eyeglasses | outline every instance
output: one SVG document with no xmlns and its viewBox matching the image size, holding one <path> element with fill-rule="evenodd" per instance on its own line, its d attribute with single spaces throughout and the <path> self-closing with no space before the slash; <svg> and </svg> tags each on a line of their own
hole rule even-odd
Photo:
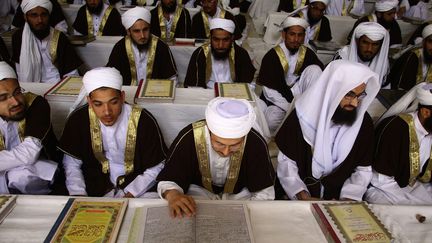
<svg viewBox="0 0 432 243">
<path fill-rule="evenodd" d="M 12 94 L 4 93 L 5 94 L 0 94 L 0 102 L 4 102 L 8 100 L 13 97 L 15 98 L 19 96 L 24 95 L 22 94 L 26 91 L 22 88 L 17 88 Z"/>
<path fill-rule="evenodd" d="M 355 99 L 356 97 L 359 101 L 365 98 L 367 94 L 364 90 L 362 93 L 361 93 L 357 95 L 355 92 L 351 91 L 349 91 L 344 97 L 346 100 L 351 101 Z"/>
</svg>

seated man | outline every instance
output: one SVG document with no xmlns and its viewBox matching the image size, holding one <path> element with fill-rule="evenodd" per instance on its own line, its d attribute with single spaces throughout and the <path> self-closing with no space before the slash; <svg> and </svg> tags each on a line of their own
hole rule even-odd
<svg viewBox="0 0 432 243">
<path fill-rule="evenodd" d="M 388 56 L 389 44 L 389 35 L 385 28 L 383 28 L 380 24 L 372 22 L 365 22 L 359 24 L 354 31 L 353 36 L 355 37 L 351 41 L 350 45 L 344 47 L 338 51 L 334 59 L 342 59 L 360 63 L 368 67 L 373 71 L 379 74 L 380 82 L 383 87 L 387 85 L 386 80 L 386 76 L 388 72 L 389 64 Z"/>
<path fill-rule="evenodd" d="M 255 68 L 252 64 L 251 60 L 247 51 L 234 42 L 234 33 L 235 25 L 233 21 L 219 18 L 215 18 L 210 21 L 211 38 L 209 43 L 204 44 L 193 52 L 188 67 L 184 83 L 184 87 L 194 86 L 213 89 L 216 82 L 241 82 L 248 83 L 252 82 L 255 72 Z"/>
<path fill-rule="evenodd" d="M 123 78 L 123 85 L 138 85 L 141 79 L 145 82 L 148 79 L 171 79 L 177 82 L 177 71 L 175 63 L 169 47 L 161 40 L 157 37 L 151 34 L 150 25 L 151 15 L 149 11 L 142 7 L 135 7 L 125 12 L 122 16 L 122 23 L 127 30 L 127 35 L 115 44 L 109 58 L 107 65 L 109 67 L 114 67 L 119 70 Z"/>
<path fill-rule="evenodd" d="M 306 3 L 311 1 L 307 0 L 280 0 L 279 3 L 277 10 L 278 12 L 283 11 L 289 13 L 295 10 L 303 7 L 308 4 Z"/>
<path fill-rule="evenodd" d="M 394 46 L 400 46 L 402 43 L 401 31 L 399 25 L 395 19 L 396 13 L 396 9 L 398 2 L 397 0 L 392 0 L 388 1 L 384 0 L 376 1 L 375 8 L 375 14 L 368 15 L 361 18 L 356 21 L 351 31 L 348 36 L 348 43 L 350 42 L 353 32 L 357 26 L 361 23 L 366 22 L 376 22 L 383 26 L 389 33 L 390 37 L 390 41 L 389 43 L 390 47 Z"/>
<path fill-rule="evenodd" d="M 119 12 L 114 7 L 103 2 L 103 0 L 86 0 L 86 4 L 84 5 L 78 10 L 76 18 L 72 26 L 77 34 L 85 35 L 104 36 L 122 36 L 126 35 L 125 30 L 121 24 L 121 17 Z"/>
<path fill-rule="evenodd" d="M 62 76 L 78 75 L 78 69 L 83 63 L 76 53 L 74 48 L 63 33 L 49 26 L 49 21 L 52 5 L 49 0 L 23 0 L 21 6 L 25 15 L 26 23 L 23 28 L 16 31 L 12 37 L 12 48 L 13 50 L 12 59 L 16 64 L 16 68 L 20 82 L 44 82 L 55 83 L 61 80 Z"/>
<path fill-rule="evenodd" d="M 232 20 L 235 24 L 234 16 L 229 12 L 225 10 L 218 7 L 218 0 L 202 0 L 202 10 L 198 13 L 193 16 L 192 21 L 192 37 L 202 39 L 210 39 L 210 26 L 209 24 L 212 19 L 217 18 L 227 19 Z M 235 39 L 239 39 L 241 36 L 241 32 L 240 30 L 236 25 L 234 35 Z"/>
<path fill-rule="evenodd" d="M 263 85 L 263 93 L 261 97 L 268 106 L 264 112 L 271 131 L 275 131 L 282 121 L 288 108 L 294 97 L 301 93 L 301 86 L 298 82 L 300 75 L 304 72 L 305 68 L 311 65 L 318 65 L 321 69 L 323 65 L 314 52 L 303 44 L 308 26 L 308 23 L 303 18 L 287 17 L 282 24 L 283 29 L 282 34 L 283 42 L 268 51 L 263 58 L 257 81 L 258 84 Z"/>
<path fill-rule="evenodd" d="M 61 159 L 61 155 L 56 150 L 57 140 L 52 130 L 51 121 L 50 108 L 48 103 L 43 97 L 30 93 L 24 93 L 18 82 L 15 72 L 6 62 L 0 62 L 0 145 L 0 194 L 47 194 L 51 192 L 55 173 L 57 169 L 57 164 Z M 61 181 L 58 181 L 59 184 L 65 183 Z"/>
<path fill-rule="evenodd" d="M 70 114 L 66 122 L 59 148 L 65 153 L 63 160 L 66 176 L 66 185 L 70 195 L 100 196 L 115 197 L 146 197 L 151 195 L 143 195 L 155 185 L 155 179 L 164 165 L 166 147 L 161 132 L 155 119 L 147 110 L 125 103 L 125 94 L 122 90 L 122 78 L 119 72 L 114 68 L 101 67 L 87 72 L 83 78 L 83 85 L 88 104 L 80 107 Z"/>
<path fill-rule="evenodd" d="M 378 92 L 380 87 L 378 75 L 365 66 L 360 64 L 342 60 L 337 60 L 330 63 L 316 82 L 298 98 L 295 104 L 295 108 L 286 119 L 275 138 L 276 143 L 279 148 L 277 174 L 283 190 L 290 199 L 305 200 L 311 199 L 338 200 L 347 199 L 361 201 L 372 177 L 373 136 L 374 132 L 373 122 L 366 110 L 374 99 Z"/>
<path fill-rule="evenodd" d="M 384 119 L 378 124 L 377 131 L 376 142 L 377 142 L 373 167 L 374 172 L 371 183 L 372 186 L 367 191 L 365 199 L 370 203 L 387 204 L 432 204 L 431 161 L 430 157 L 432 144 L 432 84 L 420 83 L 411 89 L 408 93 L 399 100 L 383 115 Z"/>
<path fill-rule="evenodd" d="M 206 109 L 205 120 L 198 121 L 184 128 L 171 145 L 170 152 L 166 165 L 157 178 L 158 184 L 158 192 L 161 198 L 165 198 L 168 202 L 171 216 L 180 217 L 184 214 L 191 216 L 195 213 L 194 200 L 191 196 L 208 199 L 261 200 L 274 200 L 274 170 L 271 163 L 266 142 L 261 135 L 252 128 L 256 118 L 254 109 L 247 100 L 224 98 L 219 97 L 210 101 Z"/>
<path fill-rule="evenodd" d="M 191 21 L 189 11 L 181 6 L 178 6 L 176 0 L 162 0 L 158 6 L 151 11 L 151 33 L 156 36 L 160 37 L 163 41 L 168 41 L 175 38 L 191 38 Z"/>
<path fill-rule="evenodd" d="M 388 76 L 388 78 L 391 82 L 391 89 L 400 89 L 409 90 L 417 84 L 421 82 L 432 82 L 432 70 L 430 70 L 432 66 L 432 23 L 423 29 L 422 34 L 423 39 L 422 43 L 422 47 L 417 47 L 404 53 L 401 57 L 396 60 L 392 67 Z"/>
<path fill-rule="evenodd" d="M 422 43 L 423 39 L 422 36 L 422 32 L 424 28 L 430 24 L 432 24 L 432 21 L 425 21 L 425 22 L 418 26 L 411 36 L 410 35 L 410 39 L 408 41 L 407 45 L 414 45 Z"/>
<path fill-rule="evenodd" d="M 328 18 L 324 14 L 326 10 L 329 0 L 311 0 L 307 8 L 299 12 L 300 16 L 308 22 L 309 26 L 306 31 L 306 41 L 313 40 L 324 42 L 331 41 L 332 39 L 330 24 Z"/>
<path fill-rule="evenodd" d="M 365 11 L 364 0 L 330 0 L 327 9 L 327 15 L 342 16 L 347 16 L 351 15 L 356 16 L 361 16 L 365 14 Z"/>
</svg>

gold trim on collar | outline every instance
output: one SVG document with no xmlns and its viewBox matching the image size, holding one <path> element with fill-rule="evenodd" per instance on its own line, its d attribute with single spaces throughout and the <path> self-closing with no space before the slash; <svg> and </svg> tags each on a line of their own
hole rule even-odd
<svg viewBox="0 0 432 243">
<path fill-rule="evenodd" d="M 130 69 L 131 75 L 131 86 L 136 86 L 138 82 L 137 78 L 138 78 L 136 66 L 132 45 L 133 44 L 131 39 L 130 36 L 126 36 L 125 39 L 125 44 L 126 52 L 129 62 Z"/>
<path fill-rule="evenodd" d="M 146 0 L 137 0 L 137 5 L 141 6 L 145 6 L 146 4 Z"/>
<path fill-rule="evenodd" d="M 293 2 L 293 9 L 297 9 L 297 8 L 305 6 L 306 2 L 306 0 L 302 0 L 299 7 L 298 5 L 297 7 L 297 0 L 292 0 Z"/>
<path fill-rule="evenodd" d="M 212 66 L 211 51 L 211 47 L 210 43 L 206 43 L 201 46 L 202 50 L 203 49 L 206 61 L 206 67 L 205 78 L 206 84 L 210 79 L 212 71 Z M 198 74 L 198 69 L 197 72 Z"/>
<path fill-rule="evenodd" d="M 96 115 L 92 109 L 89 105 L 88 109 L 90 124 L 90 131 L 92 146 L 93 153 L 96 159 L 98 160 L 102 167 L 102 172 L 105 174 L 109 173 L 109 163 L 103 152 L 103 147 L 101 130 L 99 122 L 99 120 L 96 116 Z"/>
<path fill-rule="evenodd" d="M 372 14 L 367 16 L 369 22 L 375 22 L 374 19 L 373 15 Z"/>
<path fill-rule="evenodd" d="M 55 64 L 57 60 L 57 51 L 60 34 L 62 32 L 58 31 L 60 30 L 54 29 L 52 38 L 51 38 L 50 42 L 50 46 L 49 53 L 51 58 L 51 62 L 55 65 Z"/>
<path fill-rule="evenodd" d="M 413 51 L 417 57 L 418 59 L 418 65 L 416 79 L 416 84 L 420 83 L 421 82 L 426 82 L 431 83 L 432 81 L 432 75 L 431 66 L 429 63 L 428 68 L 425 78 L 424 76 L 423 78 L 423 49 L 421 48 L 419 48 Z"/>
<path fill-rule="evenodd" d="M 173 18 L 172 26 L 171 26 L 169 38 L 168 39 L 167 32 L 167 27 L 165 23 L 165 18 L 163 14 L 163 11 L 160 3 L 158 7 L 158 16 L 160 25 L 161 35 L 161 39 L 169 41 L 169 40 L 174 39 L 176 29 L 178 21 L 180 17 L 183 10 L 184 9 L 180 6 L 177 7 L 175 12 Z"/>
<path fill-rule="evenodd" d="M 318 24 L 317 22 L 317 27 L 315 31 L 314 36 L 312 39 L 314 40 L 318 40 L 319 35 L 322 21 L 321 19 Z"/>
<path fill-rule="evenodd" d="M 232 81 L 235 82 L 236 78 L 235 67 L 235 50 L 234 41 L 231 45 L 231 47 L 229 55 L 230 72 Z M 241 81 L 243 80 L 238 80 Z"/>
<path fill-rule="evenodd" d="M 151 78 L 152 73 L 153 69 L 156 51 L 157 47 L 158 37 L 151 34 L 151 42 L 148 49 L 147 54 L 147 68 L 146 73 L 147 71 L 146 77 L 147 79 Z"/>
<path fill-rule="evenodd" d="M 127 175 L 134 171 L 134 161 L 136 142 L 138 125 L 142 109 L 141 108 L 137 106 L 133 106 L 132 109 L 129 119 L 128 124 L 128 128 L 127 133 L 124 159 L 125 165 L 125 174 Z M 119 183 L 120 185 L 123 183 Z"/>
<path fill-rule="evenodd" d="M 285 75 L 288 71 L 289 65 L 287 59 L 283 50 L 279 45 L 278 45 L 274 47 L 274 51 L 275 50 L 281 64 L 283 68 Z"/>
<path fill-rule="evenodd" d="M 102 36 L 104 27 L 111 12 L 113 10 L 113 6 L 111 5 L 110 4 L 104 13 L 104 14 L 101 21 L 97 35 L 98 36 Z M 86 6 L 86 13 L 88 28 L 88 35 L 95 35 L 94 31 L 93 20 L 91 13 L 89 11 Z"/>
<path fill-rule="evenodd" d="M 298 51 L 298 55 L 296 65 L 294 72 L 294 74 L 299 75 L 300 75 L 300 70 L 303 65 L 305 57 L 307 51 L 307 47 L 303 45 L 301 45 Z"/>
</svg>

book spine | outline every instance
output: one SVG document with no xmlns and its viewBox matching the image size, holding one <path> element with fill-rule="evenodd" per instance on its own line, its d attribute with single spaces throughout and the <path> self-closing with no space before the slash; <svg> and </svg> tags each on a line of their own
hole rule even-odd
<svg viewBox="0 0 432 243">
<path fill-rule="evenodd" d="M 215 82 L 214 87 L 215 97 L 218 97 L 219 95 L 219 83 L 217 82 Z"/>
<path fill-rule="evenodd" d="M 139 96 L 141 89 L 142 86 L 144 81 L 145 80 L 141 79 L 135 93 L 134 99 L 134 103 L 137 104 L 137 100 Z"/>
<path fill-rule="evenodd" d="M 45 92 L 44 97 L 45 98 L 47 98 L 47 95 L 50 95 L 48 94 L 62 83 L 68 79 L 70 78 L 68 77 L 66 77 L 64 78 L 58 82 L 47 91 Z"/>
<path fill-rule="evenodd" d="M 311 210 L 320 227 L 326 238 L 328 242 L 335 243 L 341 243 L 340 239 L 339 238 L 331 225 L 328 221 L 326 217 L 321 209 L 318 204 L 312 202 L 311 206 Z"/>
<path fill-rule="evenodd" d="M 66 215 L 72 204 L 75 199 L 76 198 L 70 198 L 67 202 L 57 219 L 44 241 L 44 243 L 50 243 L 54 237 L 56 232 L 60 225 Z"/>
</svg>

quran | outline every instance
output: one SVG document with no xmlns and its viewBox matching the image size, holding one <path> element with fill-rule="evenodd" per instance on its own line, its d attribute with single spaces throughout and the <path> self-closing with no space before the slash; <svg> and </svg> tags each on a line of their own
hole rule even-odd
<svg viewBox="0 0 432 243">
<path fill-rule="evenodd" d="M 252 93 L 249 87 L 248 83 L 215 83 L 214 90 L 215 88 L 215 96 L 228 97 L 230 98 L 245 99 L 251 102 L 256 102 L 253 98 Z"/>
<path fill-rule="evenodd" d="M 96 39 L 94 35 L 84 35 L 86 36 L 78 35 L 72 35 L 68 37 L 69 41 L 72 45 L 84 45 L 95 40 Z"/>
<path fill-rule="evenodd" d="M 57 83 L 46 92 L 44 96 L 47 100 L 64 101 L 75 101 L 80 91 L 83 84 L 82 81 L 82 77 L 67 77 Z"/>
<path fill-rule="evenodd" d="M 105 199 L 75 198 L 71 198 L 67 202 L 48 235 L 44 241 L 45 243 L 56 242 L 115 242 L 128 204 L 127 199 L 113 199 L 109 200 Z"/>
<path fill-rule="evenodd" d="M 139 104 L 143 102 L 173 102 L 175 95 L 175 88 L 173 80 L 165 79 L 147 79 L 143 85 L 143 81 L 141 81 L 137 89 L 135 96 L 135 103 Z"/>
<path fill-rule="evenodd" d="M 197 202 L 197 212 L 194 217 L 172 218 L 169 215 L 168 206 L 163 206 L 165 205 L 137 208 L 134 215 L 128 239 L 128 242 L 160 243 L 161 242 L 196 242 L 200 243 L 215 242 L 227 243 L 228 242 L 235 242 L 239 243 L 246 242 L 254 242 L 249 215 L 246 205 L 242 204 L 226 204 L 207 202 Z"/>
<path fill-rule="evenodd" d="M 14 195 L 0 195 L 0 223 L 2 223 L 4 219 L 5 219 L 15 206 L 16 204 L 16 196 Z"/>
<path fill-rule="evenodd" d="M 381 243 L 390 242 L 393 238 L 389 232 L 368 207 L 364 202 L 357 202 L 353 203 L 327 203 L 323 204 L 313 203 L 311 205 L 311 210 L 328 242 L 362 242 Z"/>
</svg>

